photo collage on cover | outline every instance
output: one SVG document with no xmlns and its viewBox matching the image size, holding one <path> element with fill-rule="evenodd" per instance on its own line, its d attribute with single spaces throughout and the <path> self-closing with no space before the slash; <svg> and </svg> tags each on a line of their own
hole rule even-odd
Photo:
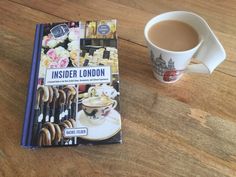
<svg viewBox="0 0 236 177">
<path fill-rule="evenodd" d="M 35 110 L 32 143 L 37 146 L 54 146 L 67 145 L 90 144 L 111 143 L 120 142 L 120 135 L 121 123 L 119 109 L 119 85 L 118 62 L 116 27 L 116 20 L 102 20 L 100 21 L 74 22 L 44 24 L 44 30 L 41 53 L 38 82 L 35 106 Z M 112 83 L 103 84 L 87 84 L 65 85 L 58 85 L 48 86 L 44 85 L 44 79 L 47 68 L 89 67 L 94 66 L 110 66 L 112 74 Z M 84 126 L 87 131 L 86 135 L 78 137 L 64 137 L 64 129 L 69 128 L 79 128 Z"/>
</svg>

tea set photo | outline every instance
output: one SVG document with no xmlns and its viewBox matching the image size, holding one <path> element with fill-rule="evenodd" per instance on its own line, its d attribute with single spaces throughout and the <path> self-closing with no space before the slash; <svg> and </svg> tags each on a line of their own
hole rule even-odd
<svg viewBox="0 0 236 177">
<path fill-rule="evenodd" d="M 78 105 L 77 120 L 76 118 L 77 127 L 88 127 L 88 135 L 80 138 L 91 140 L 103 140 L 107 139 L 111 137 L 121 130 L 121 120 L 119 110 L 119 89 L 117 81 L 113 81 L 112 85 L 105 84 L 93 85 L 79 85 Z"/>
</svg>

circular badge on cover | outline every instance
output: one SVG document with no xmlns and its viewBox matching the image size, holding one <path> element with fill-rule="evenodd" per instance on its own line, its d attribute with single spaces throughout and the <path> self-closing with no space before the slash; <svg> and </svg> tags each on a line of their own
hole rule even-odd
<svg viewBox="0 0 236 177">
<path fill-rule="evenodd" d="M 98 27 L 98 31 L 97 29 L 98 33 L 100 33 L 101 35 L 105 35 L 109 33 L 110 31 L 110 27 L 108 25 L 104 24 L 103 25 L 99 25 Z"/>
</svg>

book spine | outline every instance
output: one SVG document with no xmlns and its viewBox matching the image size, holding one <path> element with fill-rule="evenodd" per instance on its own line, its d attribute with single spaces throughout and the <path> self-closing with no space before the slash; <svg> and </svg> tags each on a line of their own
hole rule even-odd
<svg viewBox="0 0 236 177">
<path fill-rule="evenodd" d="M 34 39 L 34 45 L 32 59 L 31 70 L 28 83 L 28 90 L 26 106 L 25 111 L 24 120 L 22 137 L 21 141 L 21 145 L 26 148 L 32 147 L 31 146 L 31 140 L 32 134 L 31 136 L 32 130 L 32 125 L 34 117 L 34 110 L 35 96 L 37 88 L 38 79 L 39 65 L 40 61 L 41 49 L 43 33 L 43 25 L 41 24 L 37 24 L 36 26 L 36 30 Z"/>
<path fill-rule="evenodd" d="M 28 146 L 30 147 L 35 146 L 37 145 L 32 143 L 33 127 L 34 119 L 37 119 L 35 109 L 36 96 L 37 92 L 38 80 L 39 71 L 41 55 L 42 44 L 43 34 L 44 25 L 43 24 L 39 24 L 39 31 L 38 44 L 37 46 L 38 50 L 36 54 L 36 64 L 34 81 L 34 85 L 32 97 L 31 111 L 31 115 L 29 120 L 28 139 Z M 36 140 L 33 140 L 37 142 L 37 137 Z"/>
</svg>

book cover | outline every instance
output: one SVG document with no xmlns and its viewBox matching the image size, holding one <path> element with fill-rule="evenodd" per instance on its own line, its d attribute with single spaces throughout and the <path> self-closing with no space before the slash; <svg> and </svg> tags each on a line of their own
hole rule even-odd
<svg viewBox="0 0 236 177">
<path fill-rule="evenodd" d="M 118 56 L 117 45 L 116 20 L 98 20 L 96 21 L 88 21 L 68 22 L 44 24 L 38 24 L 36 28 L 31 70 L 29 81 L 28 91 L 21 145 L 26 148 L 60 146 L 73 146 L 87 144 L 102 144 L 121 143 L 121 121 L 119 99 L 120 95 L 119 84 Z"/>
</svg>

